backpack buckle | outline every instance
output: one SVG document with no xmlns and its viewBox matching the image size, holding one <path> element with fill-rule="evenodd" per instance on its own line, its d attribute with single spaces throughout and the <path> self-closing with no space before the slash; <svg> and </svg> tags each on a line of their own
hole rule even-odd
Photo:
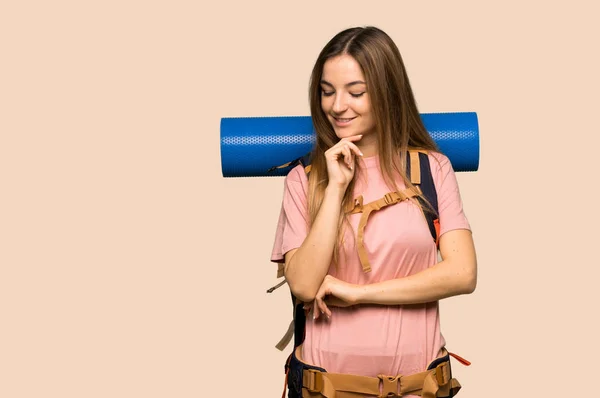
<svg viewBox="0 0 600 398">
<path fill-rule="evenodd" d="M 401 376 L 386 376 L 381 374 L 377 376 L 379 377 L 381 384 L 381 397 L 399 397 L 398 392 L 400 389 L 401 380 Z"/>
<path fill-rule="evenodd" d="M 383 198 L 386 205 L 390 205 L 396 202 L 395 198 L 392 195 L 391 191 L 390 193 L 386 193 Z"/>
</svg>

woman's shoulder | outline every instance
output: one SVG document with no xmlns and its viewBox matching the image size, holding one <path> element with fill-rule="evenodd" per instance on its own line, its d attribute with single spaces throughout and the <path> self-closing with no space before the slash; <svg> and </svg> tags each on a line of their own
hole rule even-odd
<svg viewBox="0 0 600 398">
<path fill-rule="evenodd" d="M 441 152 L 437 151 L 429 150 L 427 153 L 429 161 L 429 166 L 431 173 L 433 179 L 436 184 L 441 184 L 449 175 L 453 175 L 454 171 L 450 160 L 448 156 Z"/>
<path fill-rule="evenodd" d="M 430 168 L 433 174 L 437 174 L 445 169 L 449 166 L 451 167 L 450 161 L 448 157 L 440 151 L 436 150 L 427 150 L 419 148 L 409 148 L 409 152 L 415 151 L 426 154 L 428 157 Z"/>
<path fill-rule="evenodd" d="M 285 178 L 285 186 L 290 187 L 294 186 L 301 187 L 304 191 L 308 185 L 308 176 L 303 165 L 299 164 L 291 169 L 288 173 Z"/>
<path fill-rule="evenodd" d="M 456 174 L 451 161 L 449 157 L 443 153 L 438 151 L 429 151 L 428 154 L 432 179 L 437 189 L 445 190 L 449 189 L 452 190 L 456 189 L 458 182 L 456 176 Z"/>
<path fill-rule="evenodd" d="M 432 167 L 432 172 L 434 167 L 439 170 L 444 168 L 448 166 L 449 165 L 451 166 L 449 158 L 444 154 L 442 152 L 429 150 L 431 151 L 427 151 L 430 163 L 430 167 Z"/>
</svg>

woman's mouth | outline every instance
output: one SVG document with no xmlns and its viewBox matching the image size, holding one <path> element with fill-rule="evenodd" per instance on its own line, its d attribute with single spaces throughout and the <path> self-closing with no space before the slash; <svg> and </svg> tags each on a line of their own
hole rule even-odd
<svg viewBox="0 0 600 398">
<path fill-rule="evenodd" d="M 352 120 L 353 120 L 357 117 L 349 118 L 341 118 L 333 117 L 334 121 L 335 119 L 335 124 L 340 127 L 342 127 L 346 126 L 350 124 Z"/>
</svg>

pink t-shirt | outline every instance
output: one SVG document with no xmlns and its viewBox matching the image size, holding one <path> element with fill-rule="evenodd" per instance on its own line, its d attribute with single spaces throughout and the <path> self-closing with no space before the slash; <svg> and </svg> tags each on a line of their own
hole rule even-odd
<svg viewBox="0 0 600 398">
<path fill-rule="evenodd" d="M 379 374 L 391 375 L 416 373 L 425 370 L 430 361 L 437 357 L 445 342 L 441 329 L 437 301 L 427 304 L 396 306 L 358 305 L 346 308 L 330 307 L 332 314 L 331 320 L 320 319 L 314 321 L 308 316 L 302 354 L 304 362 L 322 367 L 329 372 L 355 374 L 375 377 Z M 350 215 L 352 230 L 346 229 L 345 255 L 341 255 L 339 267 L 330 266 L 329 275 L 354 284 L 369 284 L 417 273 L 437 263 L 437 250 L 421 210 L 408 200 L 371 213 L 365 229 L 364 243 L 372 269 L 368 274 L 362 270 L 355 244 L 357 227 L 362 213 Z M 300 246 L 307 235 L 307 195 L 308 179 L 301 166 L 296 166 L 285 178 L 283 201 L 271 261 L 283 263 L 285 253 Z M 440 235 L 455 229 L 471 229 L 463 210 L 461 198 L 454 171 L 448 158 L 440 153 L 431 153 L 429 157 L 433 177 L 438 196 Z M 378 156 L 364 158 L 364 167 L 361 172 L 363 178 L 357 180 L 354 197 L 362 195 L 364 204 L 377 200 L 390 191 L 380 173 Z M 398 182 L 401 191 L 405 184 Z"/>
</svg>

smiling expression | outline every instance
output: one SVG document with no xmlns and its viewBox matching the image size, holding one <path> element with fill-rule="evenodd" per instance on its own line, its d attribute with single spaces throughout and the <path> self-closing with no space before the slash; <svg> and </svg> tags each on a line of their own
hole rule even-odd
<svg viewBox="0 0 600 398">
<path fill-rule="evenodd" d="M 345 54 L 330 59 L 324 64 L 321 82 L 321 107 L 339 139 L 360 134 L 366 135 L 374 132 L 375 124 L 365 78 L 360 66 L 353 57 Z"/>
</svg>

